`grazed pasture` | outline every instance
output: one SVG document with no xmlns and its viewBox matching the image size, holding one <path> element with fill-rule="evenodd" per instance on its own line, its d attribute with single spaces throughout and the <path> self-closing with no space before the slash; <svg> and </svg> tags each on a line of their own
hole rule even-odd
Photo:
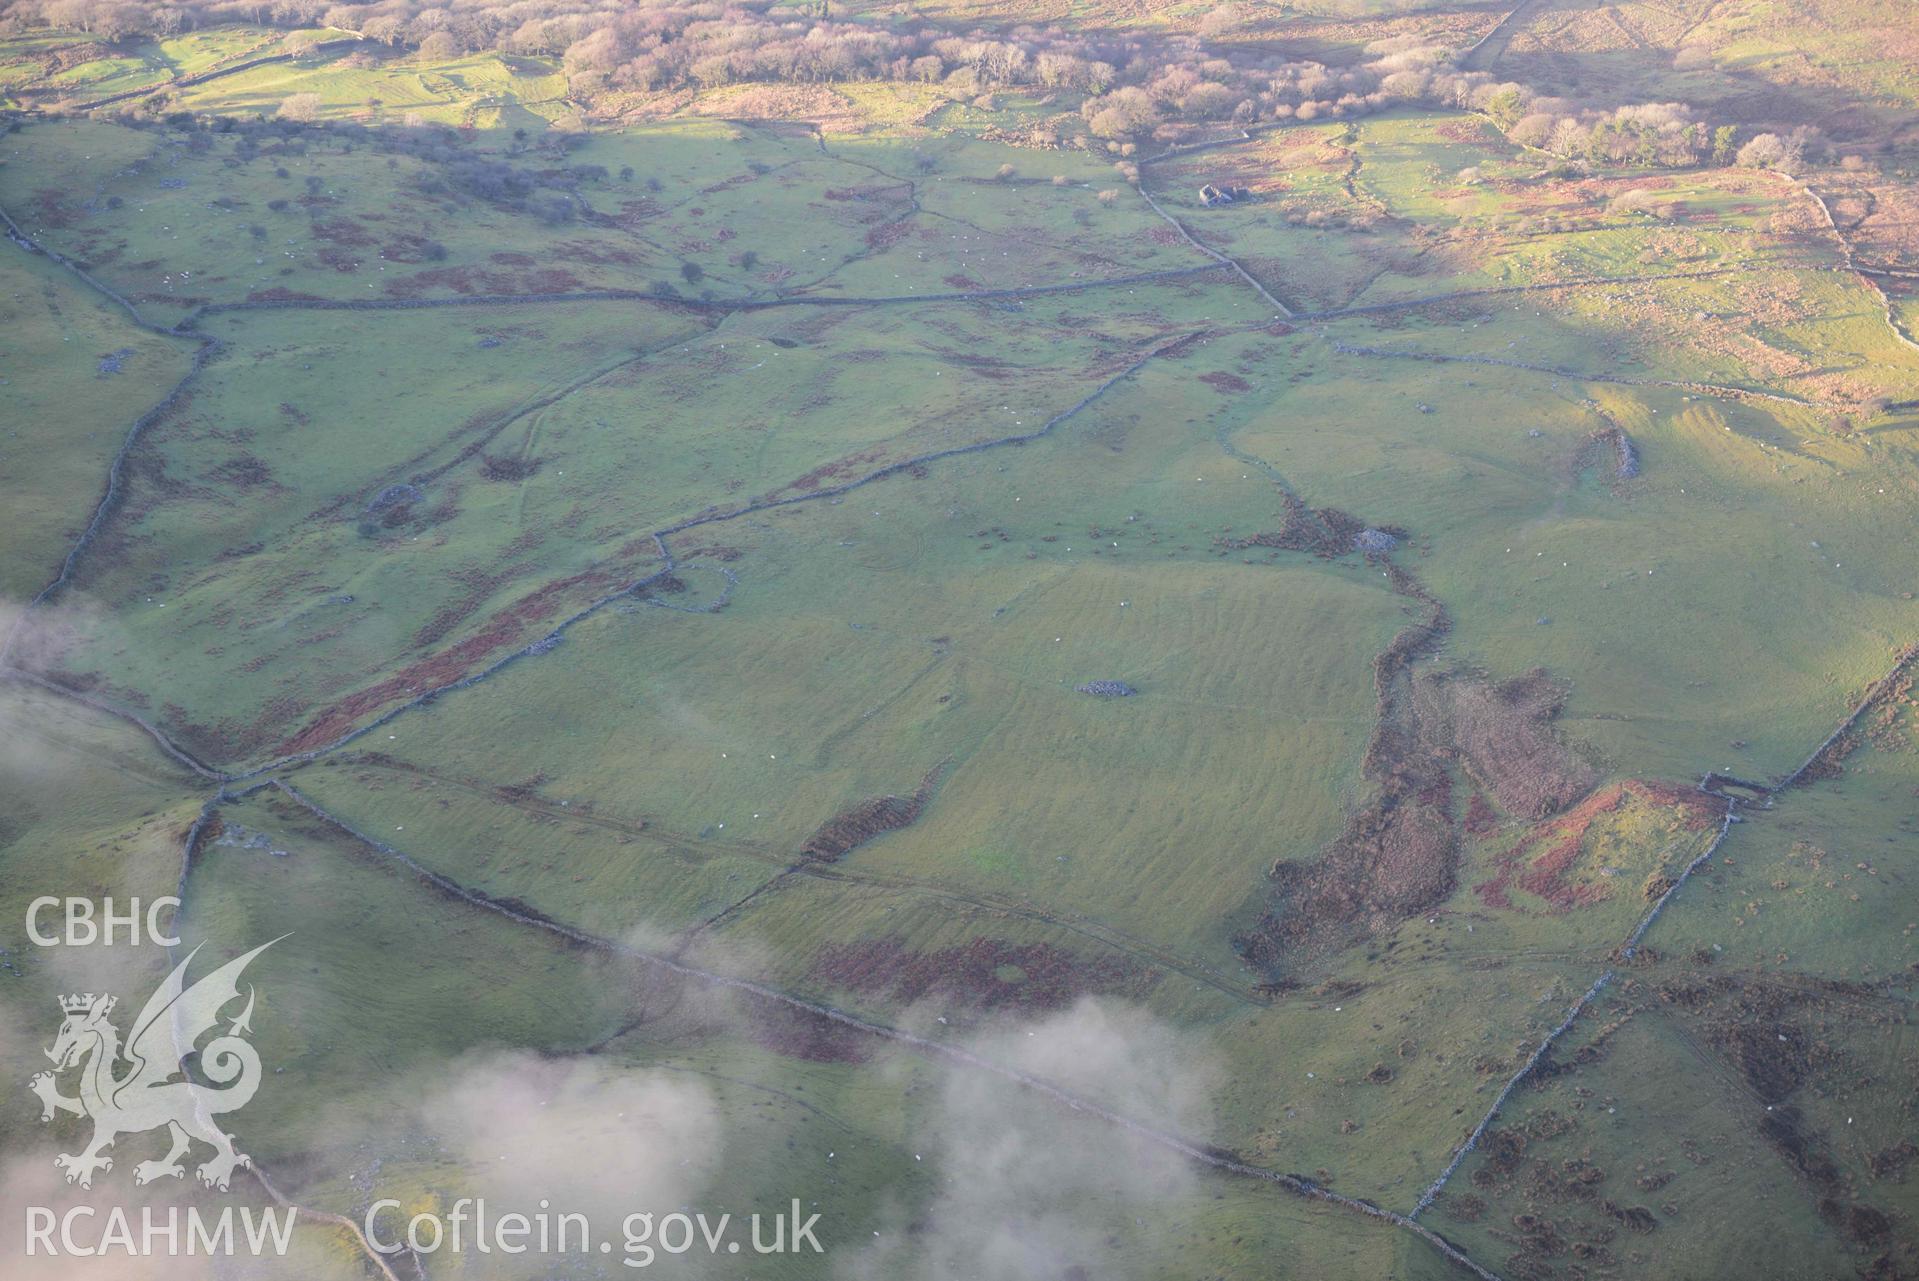
<svg viewBox="0 0 1919 1281">
<path fill-rule="evenodd" d="M 159 962 L 84 972 L 23 945 L 23 904 L 55 872 L 117 896 L 185 890 L 190 940 L 299 939 L 259 1044 L 284 1071 L 243 1134 L 278 1190 L 310 1208 L 354 1215 L 373 1186 L 414 1203 L 488 1183 L 484 1165 L 407 1108 L 440 1073 L 513 1053 L 697 1088 L 715 1118 L 696 1189 L 716 1207 L 777 1202 L 804 1181 L 844 1242 L 845 1265 L 777 1259 L 778 1277 L 934 1257 L 978 1156 L 944 1129 L 974 1053 L 1000 1066 L 973 1104 L 1021 1118 L 1072 1158 L 1044 1212 L 1071 1225 L 1061 1276 L 1660 1276 L 1910 1268 L 1912 705 L 1904 668 L 1919 632 L 1919 363 L 1901 279 L 1859 272 L 1903 251 L 1895 204 L 1749 167 L 1555 176 L 1476 112 L 1417 109 L 1276 127 L 1115 172 L 1109 155 L 1021 144 L 1050 101 L 951 99 L 912 85 L 844 85 L 806 119 L 752 119 L 756 90 L 697 95 L 573 133 L 566 78 L 551 60 L 297 57 L 245 66 L 266 37 L 237 27 L 133 48 L 0 43 L 10 92 L 136 97 L 164 84 L 196 119 L 33 118 L 0 137 L 0 363 L 8 664 L 0 933 L 13 1069 L 61 986 L 150 983 Z M 1060 1026 L 1088 1001 L 1141 1014 L 1209 1080 L 1200 1102 L 1018 1054 L 1017 1031 Z M 1298 35 L 1334 49 L 1384 18 L 1367 6 L 1297 5 Z M 1543 64 L 1591 15 L 1548 3 L 1503 56 Z M 1688 77 L 1724 88 L 1734 57 L 1771 57 L 1759 5 Z M 321 124 L 258 136 L 211 122 L 253 115 L 312 92 Z M 314 1228 L 302 1275 L 361 1275 L 352 1237 Z M 1408 24 L 1490 26 L 1493 17 L 1397 6 Z M 1808 770 L 1800 766 L 1874 687 L 1873 704 Z M 471 1259 L 435 1261 L 434 1275 L 509 1276 Z M 1152 1171 L 1152 1221 L 1121 1169 Z"/>
</svg>

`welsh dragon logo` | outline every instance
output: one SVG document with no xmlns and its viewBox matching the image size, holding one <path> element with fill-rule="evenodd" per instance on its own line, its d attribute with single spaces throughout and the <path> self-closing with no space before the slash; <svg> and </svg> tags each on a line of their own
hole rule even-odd
<svg viewBox="0 0 1919 1281">
<path fill-rule="evenodd" d="M 210 1085 L 188 1078 L 183 1063 L 208 1032 L 217 1030 L 221 1010 L 241 996 L 238 981 L 246 966 L 277 939 L 240 956 L 187 987 L 184 976 L 199 947 L 171 971 L 142 1008 L 124 1045 L 109 1017 L 117 998 L 89 993 L 59 999 L 65 1017 L 54 1045 L 46 1053 L 56 1069 L 36 1075 L 29 1086 L 43 1103 L 43 1123 L 63 1112 L 92 1119 L 95 1127 L 91 1141 L 81 1153 L 54 1157 L 67 1182 L 90 1188 L 95 1171 L 112 1169 L 112 1158 L 102 1154 L 118 1137 L 166 1127 L 172 1144 L 164 1159 L 140 1161 L 135 1168 L 136 1184 L 185 1175 L 182 1161 L 196 1139 L 215 1148 L 214 1155 L 196 1170 L 203 1185 L 225 1191 L 235 1168 L 252 1165 L 213 1118 L 242 1108 L 253 1098 L 262 1077 L 259 1055 L 247 1040 L 255 1000 L 249 985 L 244 1010 L 198 1052 L 198 1072 Z M 78 1097 L 61 1095 L 57 1075 L 78 1067 Z"/>
</svg>

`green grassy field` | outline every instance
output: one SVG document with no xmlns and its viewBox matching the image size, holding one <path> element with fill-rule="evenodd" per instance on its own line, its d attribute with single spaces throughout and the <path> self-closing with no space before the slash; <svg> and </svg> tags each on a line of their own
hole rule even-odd
<svg viewBox="0 0 1919 1281">
<path fill-rule="evenodd" d="M 189 371 L 194 344 L 141 329 L 121 308 L 76 285 L 72 277 L 45 259 L 16 253 L 5 258 L 0 283 L 0 323 L 8 334 L 0 354 L 0 375 L 9 403 L 6 434 L 0 444 L 8 518 L 1 591 L 16 602 L 37 592 L 77 538 L 88 511 L 78 496 L 104 490 L 106 470 L 125 441 L 130 426 Z"/>
</svg>

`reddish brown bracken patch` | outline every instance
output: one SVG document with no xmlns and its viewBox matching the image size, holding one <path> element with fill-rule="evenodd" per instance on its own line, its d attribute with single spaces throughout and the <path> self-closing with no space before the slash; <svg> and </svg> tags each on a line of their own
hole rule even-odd
<svg viewBox="0 0 1919 1281">
<path fill-rule="evenodd" d="M 917 789 L 908 796 L 887 795 L 867 798 L 829 818 L 802 847 L 803 854 L 810 859 L 822 862 L 833 862 L 860 846 L 884 834 L 910 826 L 917 819 L 931 795 L 941 768 L 936 767 L 925 775 Z"/>
<path fill-rule="evenodd" d="M 325 301 L 320 295 L 291 290 L 282 286 L 276 286 L 268 289 L 250 291 L 246 298 L 250 302 L 312 302 Z"/>
<path fill-rule="evenodd" d="M 394 676 L 359 691 L 330 706 L 304 728 L 274 748 L 275 755 L 290 755 L 314 750 L 346 734 L 363 717 L 392 704 L 421 695 L 467 676 L 486 659 L 527 639 L 539 622 L 550 620 L 571 600 L 577 602 L 581 589 L 609 590 L 622 579 L 606 571 L 588 571 L 546 584 L 493 616 L 482 630 L 442 652 L 404 668 Z"/>
<path fill-rule="evenodd" d="M 884 456 L 883 447 L 873 447 L 822 465 L 770 493 L 767 497 L 774 497 L 790 492 L 811 492 L 828 483 L 836 483 L 855 478 L 875 468 Z"/>
<path fill-rule="evenodd" d="M 805 1061 L 858 1064 L 870 1060 L 874 1042 L 872 1036 L 847 1025 L 747 992 L 740 997 L 748 1017 L 750 1033 L 755 1043 L 775 1053 Z"/>
<path fill-rule="evenodd" d="M 1514 885 L 1550 904 L 1554 912 L 1563 912 L 1610 897 L 1610 887 L 1604 884 L 1574 884 L 1571 878 L 1588 831 L 1601 817 L 1615 812 L 1632 796 L 1655 806 L 1684 809 L 1686 826 L 1694 831 L 1711 823 L 1717 811 L 1712 799 L 1694 790 L 1667 784 L 1629 781 L 1592 793 L 1577 806 L 1528 830 L 1517 842 L 1494 858 L 1495 876 L 1472 887 L 1487 908 L 1512 909 L 1510 891 Z"/>
<path fill-rule="evenodd" d="M 1005 939 L 981 936 L 962 946 L 926 951 L 914 950 L 899 936 L 887 936 L 846 944 L 827 944 L 814 960 L 810 976 L 821 982 L 862 992 L 883 992 L 897 1002 L 909 1004 L 935 995 L 981 1010 L 1047 1010 L 1060 1008 L 1087 994 L 1141 995 L 1156 979 L 1134 962 L 1119 957 L 1089 958 L 1043 942 L 1016 943 Z"/>
<path fill-rule="evenodd" d="M 1475 837 L 1484 837 L 1496 831 L 1498 826 L 1498 815 L 1480 792 L 1475 791 L 1469 802 L 1463 822 L 1464 831 Z"/>
<path fill-rule="evenodd" d="M 489 271 L 471 267 L 457 266 L 426 269 L 403 277 L 388 278 L 382 290 L 388 297 L 404 299 L 418 298 L 438 289 L 462 295 L 545 295 L 571 292 L 582 288 L 582 282 L 571 272 L 558 268 L 530 268 L 518 271 Z"/>
</svg>

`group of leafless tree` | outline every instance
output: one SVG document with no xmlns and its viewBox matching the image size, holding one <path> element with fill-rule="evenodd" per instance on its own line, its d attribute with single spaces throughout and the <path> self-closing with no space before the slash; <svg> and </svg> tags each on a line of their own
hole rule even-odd
<svg viewBox="0 0 1919 1281">
<path fill-rule="evenodd" d="M 445 58 L 480 51 L 559 60 L 575 97 L 711 88 L 741 83 L 815 84 L 867 80 L 921 82 L 962 97 L 1010 89 L 1077 94 L 1088 134 L 1124 156 L 1144 142 L 1173 143 L 1209 126 L 1349 118 L 1405 104 L 1481 111 L 1516 141 L 1573 166 L 1691 166 L 1708 163 L 1792 167 L 1817 140 L 1806 135 L 1739 140 L 1733 126 L 1706 122 L 1682 103 L 1649 104 L 1609 109 L 1536 95 L 1527 87 L 1456 67 L 1453 50 L 1407 38 L 1378 41 L 1351 65 L 1335 67 L 1215 40 L 1246 19 L 1233 4 L 1219 6 L 1186 33 L 1120 37 L 1033 26 L 960 32 L 946 27 L 835 20 L 828 0 L 799 9 L 773 7 L 773 0 L 389 0 L 373 4 L 330 4 L 323 0 L 184 0 L 158 5 L 127 0 L 0 0 L 0 25 L 65 27 L 116 40 L 233 22 L 353 33 L 375 47 Z"/>
</svg>

